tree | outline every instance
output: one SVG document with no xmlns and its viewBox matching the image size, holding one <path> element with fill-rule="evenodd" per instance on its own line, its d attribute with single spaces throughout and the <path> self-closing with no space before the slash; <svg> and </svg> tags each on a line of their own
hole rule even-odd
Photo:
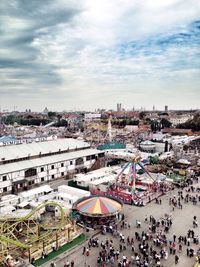
<svg viewBox="0 0 200 267">
<path fill-rule="evenodd" d="M 125 127 L 126 125 L 126 119 L 124 119 L 120 121 L 119 126 L 121 127 Z"/>
<path fill-rule="evenodd" d="M 57 117 L 56 116 L 56 112 L 49 111 L 48 113 L 48 117 L 51 118 Z"/>
<path fill-rule="evenodd" d="M 128 125 L 138 125 L 139 124 L 139 120 L 131 119 L 130 118 L 127 122 Z"/>
<path fill-rule="evenodd" d="M 12 115 L 10 115 L 3 117 L 2 118 L 2 122 L 6 124 L 11 124 L 12 126 L 15 122 L 20 123 L 20 118 L 16 116 L 11 114 Z"/>
<path fill-rule="evenodd" d="M 149 156 L 150 164 L 157 164 L 159 160 L 158 156 Z"/>
<path fill-rule="evenodd" d="M 139 118 L 142 120 L 143 120 L 145 116 L 145 112 L 143 111 L 142 110 L 139 114 Z"/>
<path fill-rule="evenodd" d="M 151 122 L 150 123 L 152 132 L 160 131 L 160 127 L 161 128 L 160 122 L 159 122 L 156 120 L 151 120 Z"/>
<path fill-rule="evenodd" d="M 162 118 L 160 122 L 162 128 L 166 128 L 164 127 L 169 128 L 170 127 L 172 123 L 166 119 L 164 118 Z"/>
<path fill-rule="evenodd" d="M 55 126 L 58 127 L 68 127 L 68 122 L 65 120 L 61 120 L 57 122 Z"/>
</svg>

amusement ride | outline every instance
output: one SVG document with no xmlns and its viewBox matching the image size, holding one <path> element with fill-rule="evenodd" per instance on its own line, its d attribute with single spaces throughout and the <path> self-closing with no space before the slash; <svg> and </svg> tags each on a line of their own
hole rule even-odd
<svg viewBox="0 0 200 267">
<path fill-rule="evenodd" d="M 52 250 L 57 249 L 64 244 L 70 241 L 74 232 L 76 232 L 76 228 L 74 223 L 70 221 L 64 210 L 61 205 L 57 203 L 52 201 L 48 201 L 38 206 L 24 216 L 19 217 L 15 216 L 8 216 L 0 217 L 0 265 L 4 265 L 10 267 L 16 266 L 13 259 L 26 259 L 30 262 L 33 262 L 37 259 L 42 257 L 42 255 L 48 255 Z M 60 213 L 59 217 L 55 217 L 55 213 L 54 215 L 53 212 L 47 212 L 47 207 L 52 207 L 58 209 Z"/>
</svg>

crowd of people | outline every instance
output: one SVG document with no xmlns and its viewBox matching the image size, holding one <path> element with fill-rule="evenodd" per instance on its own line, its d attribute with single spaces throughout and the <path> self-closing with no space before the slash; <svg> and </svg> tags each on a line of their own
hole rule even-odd
<svg viewBox="0 0 200 267">
<path fill-rule="evenodd" d="M 199 246 L 199 237 L 196 230 L 198 229 L 198 216 L 193 214 L 191 217 L 191 227 L 180 236 L 173 232 L 173 212 L 177 209 L 184 210 L 184 206 L 190 203 L 194 205 L 200 205 L 200 188 L 193 185 L 190 185 L 182 190 L 178 190 L 177 194 L 168 197 L 169 205 L 171 212 L 160 217 L 156 217 L 156 215 L 145 216 L 139 220 L 131 221 L 129 222 L 124 216 L 121 222 L 113 227 L 104 227 L 103 235 L 100 237 L 96 237 L 90 238 L 83 248 L 82 252 L 84 259 L 83 267 L 90 267 L 99 266 L 103 267 L 108 266 L 128 267 L 132 266 L 143 267 L 155 266 L 156 267 L 166 266 L 165 261 L 168 261 L 169 257 L 174 257 L 174 263 L 178 265 L 183 254 L 188 257 L 198 256 Z M 96 265 L 92 266 L 88 265 L 87 262 L 92 253 L 98 253 L 98 256 L 96 260 Z M 68 261 L 63 267 L 74 267 L 76 263 Z M 162 206 L 162 199 L 155 199 L 156 203 Z"/>
</svg>

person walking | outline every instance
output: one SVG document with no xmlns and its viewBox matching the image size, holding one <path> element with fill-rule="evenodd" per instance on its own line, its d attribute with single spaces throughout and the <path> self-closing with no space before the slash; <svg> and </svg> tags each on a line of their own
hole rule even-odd
<svg viewBox="0 0 200 267">
<path fill-rule="evenodd" d="M 178 255 L 175 255 L 175 264 L 178 264 L 179 260 L 179 259 Z"/>
<path fill-rule="evenodd" d="M 186 251 L 187 253 L 187 257 L 189 257 L 189 249 L 188 247 Z"/>
<path fill-rule="evenodd" d="M 173 234 L 173 239 L 174 243 L 176 240 L 176 236 L 177 235 Z"/>
<path fill-rule="evenodd" d="M 89 256 L 90 252 L 89 254 L 89 248 L 86 248 L 86 256 Z"/>
</svg>

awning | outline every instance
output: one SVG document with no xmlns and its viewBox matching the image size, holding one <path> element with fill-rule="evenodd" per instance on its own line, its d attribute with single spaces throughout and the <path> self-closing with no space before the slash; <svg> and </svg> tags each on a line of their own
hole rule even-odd
<svg viewBox="0 0 200 267">
<path fill-rule="evenodd" d="M 34 181 L 36 177 L 35 176 L 33 177 L 29 177 L 24 180 L 27 182 Z"/>
<path fill-rule="evenodd" d="M 30 203 L 26 201 L 24 201 L 20 203 L 19 202 L 18 207 L 23 208 L 27 206 L 28 205 L 30 205 Z"/>
<path fill-rule="evenodd" d="M 15 185 L 22 184 L 26 182 L 26 179 L 20 179 L 22 180 L 13 181 L 14 186 Z"/>
</svg>

